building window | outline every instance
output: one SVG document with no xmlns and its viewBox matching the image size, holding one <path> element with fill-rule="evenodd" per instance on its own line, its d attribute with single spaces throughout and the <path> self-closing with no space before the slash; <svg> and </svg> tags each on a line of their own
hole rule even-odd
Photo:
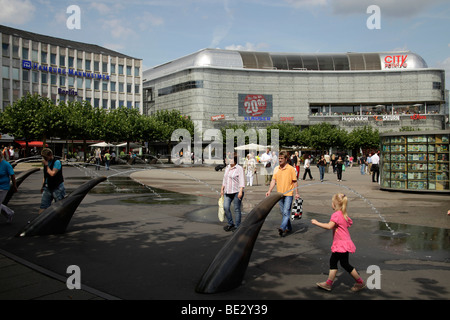
<svg viewBox="0 0 450 320">
<path fill-rule="evenodd" d="M 124 83 L 123 82 L 119 82 L 119 92 L 124 92 Z"/>
<path fill-rule="evenodd" d="M 65 86 L 65 83 L 66 77 L 62 76 L 59 76 L 60 82 L 60 86 Z"/>
<path fill-rule="evenodd" d="M 61 66 L 65 66 L 66 65 L 65 62 L 65 55 L 60 55 L 60 61 L 59 65 Z"/>
<path fill-rule="evenodd" d="M 2 78 L 9 79 L 9 67 L 5 66 L 2 66 Z"/>
<path fill-rule="evenodd" d="M 441 82 L 433 82 L 433 89 L 441 90 Z"/>
<path fill-rule="evenodd" d="M 82 70 L 83 68 L 83 60 L 81 58 L 77 58 L 77 69 L 78 69 Z"/>
<path fill-rule="evenodd" d="M 107 109 L 108 107 L 108 100 L 106 99 L 102 99 L 102 105 L 104 109 Z"/>
<path fill-rule="evenodd" d="M 197 88 L 203 88 L 203 82 L 202 80 L 200 81 L 190 81 L 164 88 L 158 90 L 158 96 L 162 96 L 174 93 Z"/>
<path fill-rule="evenodd" d="M 135 67 L 135 76 L 138 77 L 140 76 L 140 68 L 139 67 Z"/>
<path fill-rule="evenodd" d="M 109 103 L 111 103 L 111 107 L 109 108 L 114 109 L 116 108 L 116 102 L 117 101 L 113 100 Z"/>
<path fill-rule="evenodd" d="M 12 68 L 12 79 L 15 80 L 20 80 L 19 77 L 19 75 L 20 73 L 18 68 Z"/>
<path fill-rule="evenodd" d="M 52 65 L 56 65 L 56 54 L 51 53 L 50 58 L 50 62 Z"/>
<path fill-rule="evenodd" d="M 52 74 L 50 78 L 51 84 L 52 85 L 57 85 L 57 76 L 53 74 Z"/>
<path fill-rule="evenodd" d="M 123 75 L 124 73 L 124 66 L 119 64 L 119 75 Z"/>
<path fill-rule="evenodd" d="M 131 76 L 132 74 L 132 67 L 131 66 L 127 66 L 127 76 Z"/>
<path fill-rule="evenodd" d="M 107 68 L 107 64 L 108 63 L 104 62 L 102 64 L 102 71 L 103 73 L 107 73 L 108 72 Z"/>
<path fill-rule="evenodd" d="M 77 87 L 78 89 L 82 89 L 83 85 L 83 78 L 79 77 L 77 77 Z"/>
<path fill-rule="evenodd" d="M 47 52 L 41 52 L 41 63 L 47 63 Z"/>
<path fill-rule="evenodd" d="M 108 82 L 104 81 L 102 83 L 102 90 L 104 91 L 108 91 Z"/>
<path fill-rule="evenodd" d="M 47 82 L 48 80 L 47 75 L 46 73 L 42 73 L 41 76 L 41 82 L 42 84 L 46 84 L 49 82 Z"/>
<path fill-rule="evenodd" d="M 99 108 L 100 100 L 101 99 L 95 98 L 94 99 L 94 106 L 95 108 Z"/>
<path fill-rule="evenodd" d="M 28 55 L 29 53 L 28 48 L 22 48 L 22 59 L 28 59 Z"/>
<path fill-rule="evenodd" d="M 91 89 L 91 79 L 85 79 L 85 85 L 86 89 Z"/>
<path fill-rule="evenodd" d="M 74 66 L 74 57 L 69 57 L 68 60 L 68 66 L 69 68 L 73 68 Z"/>
<path fill-rule="evenodd" d="M 94 90 L 99 90 L 99 80 L 94 80 Z"/>
<path fill-rule="evenodd" d="M 111 89 L 109 89 L 113 92 L 117 91 L 116 90 L 116 82 L 112 82 L 110 83 Z"/>
<path fill-rule="evenodd" d="M 91 70 L 91 60 L 86 60 L 85 63 L 85 70 Z"/>
<path fill-rule="evenodd" d="M 32 61 L 38 62 L 38 51 L 36 50 L 32 50 Z"/>
<path fill-rule="evenodd" d="M 132 85 L 131 84 L 127 84 L 127 93 L 132 93 Z"/>
<path fill-rule="evenodd" d="M 17 46 L 13 46 L 13 57 L 15 58 L 19 58 L 19 47 Z"/>
<path fill-rule="evenodd" d="M 94 61 L 94 70 L 95 72 L 99 72 L 99 67 L 100 69 L 99 65 L 99 61 Z"/>
<path fill-rule="evenodd" d="M 24 70 L 23 69 L 22 74 L 23 81 L 29 81 L 29 70 Z"/>
<path fill-rule="evenodd" d="M 34 83 L 38 83 L 39 81 L 39 73 L 34 71 L 32 73 L 32 82 Z"/>
<path fill-rule="evenodd" d="M 115 74 L 116 72 L 116 65 L 115 64 L 111 64 L 110 68 L 111 68 L 110 74 L 111 72 L 111 74 Z"/>
<path fill-rule="evenodd" d="M 9 57 L 10 56 L 9 47 L 9 43 L 2 43 L 2 55 L 6 57 Z"/>
<path fill-rule="evenodd" d="M 135 94 L 139 94 L 140 92 L 140 86 L 139 85 L 135 85 Z"/>
</svg>

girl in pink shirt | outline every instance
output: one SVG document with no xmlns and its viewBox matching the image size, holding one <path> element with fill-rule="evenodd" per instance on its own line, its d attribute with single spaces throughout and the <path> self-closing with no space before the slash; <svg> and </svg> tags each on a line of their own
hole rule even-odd
<svg viewBox="0 0 450 320">
<path fill-rule="evenodd" d="M 330 291 L 338 270 L 337 266 L 338 260 L 342 267 L 355 279 L 356 283 L 351 289 L 353 291 L 358 291 L 364 288 L 365 284 L 354 267 L 349 264 L 349 253 L 355 253 L 356 248 L 350 236 L 348 229 L 352 224 L 353 222 L 347 214 L 347 206 L 348 198 L 343 194 L 335 194 L 332 199 L 332 207 L 335 211 L 332 215 L 330 221 L 327 223 L 321 223 L 314 219 L 311 220 L 312 224 L 316 225 L 324 229 L 333 230 L 333 242 L 331 248 L 332 254 L 330 260 L 330 268 L 327 282 L 317 283 L 320 288 Z"/>
</svg>

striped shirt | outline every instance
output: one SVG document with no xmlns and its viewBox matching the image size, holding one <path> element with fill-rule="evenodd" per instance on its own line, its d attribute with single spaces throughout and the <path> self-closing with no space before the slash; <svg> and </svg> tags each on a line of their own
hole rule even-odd
<svg viewBox="0 0 450 320">
<path fill-rule="evenodd" d="M 238 193 L 240 188 L 244 188 L 245 184 L 244 176 L 244 172 L 243 168 L 239 165 L 238 164 L 233 167 L 229 165 L 227 166 L 225 171 L 223 180 L 224 192 L 225 194 L 229 194 Z"/>
</svg>

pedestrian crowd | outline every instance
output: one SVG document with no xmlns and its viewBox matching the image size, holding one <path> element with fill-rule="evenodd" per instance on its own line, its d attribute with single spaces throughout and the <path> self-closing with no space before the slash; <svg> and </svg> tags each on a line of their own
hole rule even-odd
<svg viewBox="0 0 450 320">
<path fill-rule="evenodd" d="M 278 201 L 281 213 L 281 223 L 277 231 L 279 236 L 283 237 L 292 232 L 291 215 L 291 209 L 294 199 L 300 199 L 298 187 L 298 180 L 302 161 L 304 170 L 303 181 L 308 175 L 311 180 L 314 180 L 311 172 L 313 160 L 311 155 L 305 155 L 302 160 L 296 151 L 292 156 L 288 152 L 281 151 L 278 155 L 268 149 L 261 155 L 255 156 L 251 153 L 246 156 L 243 166 L 238 165 L 238 157 L 236 153 L 232 156 L 227 156 L 228 164 L 225 170 L 221 190 L 221 197 L 223 197 L 223 207 L 227 224 L 223 229 L 228 232 L 238 230 L 242 219 L 241 207 L 244 196 L 244 187 L 253 185 L 253 177 L 257 170 L 257 162 L 262 164 L 261 172 L 265 177 L 265 185 L 270 187 L 264 196 L 269 197 L 276 185 L 277 192 L 282 193 L 283 197 Z M 349 253 L 355 253 L 355 246 L 351 239 L 348 229 L 353 223 L 347 212 L 348 200 L 347 196 L 343 194 L 336 194 L 332 196 L 331 206 L 334 211 L 328 223 L 321 223 L 314 219 L 310 220 L 312 224 L 325 229 L 333 230 L 333 238 L 328 279 L 324 282 L 316 283 L 319 288 L 330 291 L 338 270 L 338 262 L 354 278 L 355 283 L 351 290 L 358 291 L 364 288 L 365 284 L 356 269 L 349 262 Z M 342 182 L 342 174 L 346 167 L 353 167 L 353 157 L 346 157 L 334 154 L 330 156 L 326 153 L 318 158 L 317 165 L 319 169 L 320 181 L 323 182 L 325 174 L 332 167 L 333 173 L 337 173 L 337 180 Z M 379 162 L 379 157 L 377 153 L 370 156 L 371 167 L 374 173 L 373 177 L 379 178 L 375 173 Z M 368 162 L 367 157 L 360 157 L 357 161 Z M 234 220 L 231 210 L 232 202 L 234 207 Z"/>
</svg>

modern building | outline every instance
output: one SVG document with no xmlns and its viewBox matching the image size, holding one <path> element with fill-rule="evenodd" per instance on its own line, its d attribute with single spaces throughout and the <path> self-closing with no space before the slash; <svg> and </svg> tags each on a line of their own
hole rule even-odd
<svg viewBox="0 0 450 320">
<path fill-rule="evenodd" d="M 37 34 L 0 25 L 0 34 L 2 42 L 2 53 L 0 57 L 2 88 L 0 92 L 1 110 L 28 93 L 36 93 L 49 98 L 56 102 L 61 101 L 85 100 L 90 102 L 93 106 L 106 109 L 114 109 L 122 106 L 139 109 L 142 113 L 143 100 L 142 89 L 142 60 L 125 55 L 99 46 Z"/>
<path fill-rule="evenodd" d="M 247 124 L 252 127 L 263 127 L 275 123 L 290 123 L 303 127 L 323 122 L 328 122 L 351 131 L 353 127 L 368 125 L 378 128 L 380 132 L 418 126 L 426 130 L 443 130 L 448 120 L 448 111 L 445 106 L 445 71 L 440 69 L 430 68 L 418 54 L 406 52 L 314 54 L 254 52 L 213 49 L 203 50 L 149 69 L 143 72 L 144 104 L 143 113 L 148 114 L 165 109 L 177 109 L 190 116 L 200 129 L 217 128 L 230 124 Z"/>
</svg>

